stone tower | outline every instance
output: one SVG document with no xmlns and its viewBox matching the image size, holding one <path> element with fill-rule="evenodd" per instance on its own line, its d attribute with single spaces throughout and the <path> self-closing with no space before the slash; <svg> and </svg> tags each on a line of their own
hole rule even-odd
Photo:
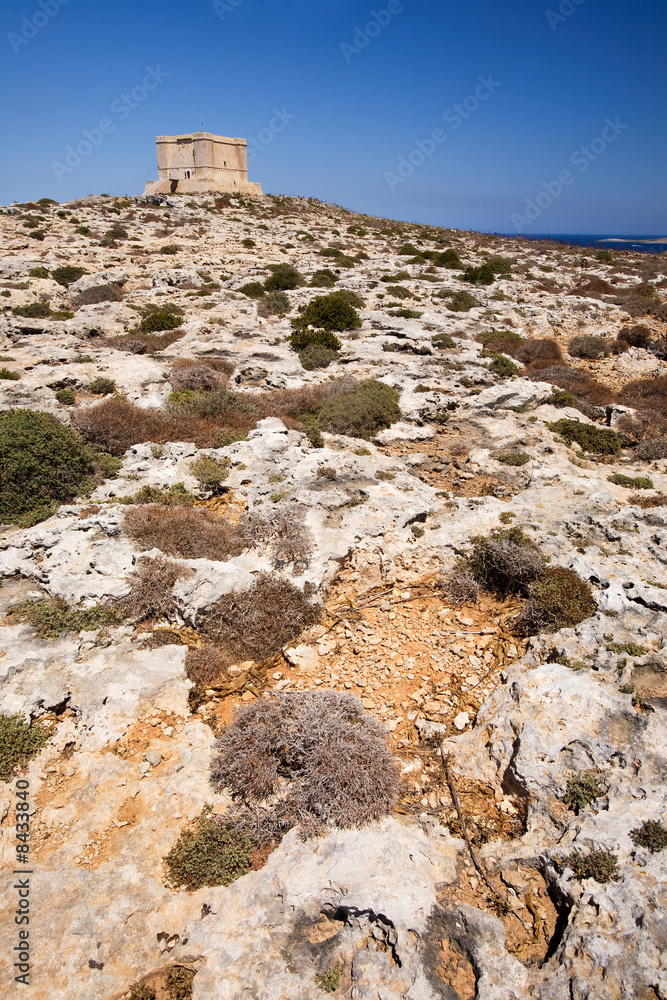
<svg viewBox="0 0 667 1000">
<path fill-rule="evenodd" d="M 262 195 L 260 183 L 247 181 L 247 143 L 245 139 L 218 136 L 205 132 L 181 135 L 156 137 L 159 180 L 147 182 L 144 194 L 195 193 L 211 192 Z"/>
</svg>

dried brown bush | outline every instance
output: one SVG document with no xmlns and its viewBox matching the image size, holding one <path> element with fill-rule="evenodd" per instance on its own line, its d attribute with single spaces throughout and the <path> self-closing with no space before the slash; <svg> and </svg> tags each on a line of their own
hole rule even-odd
<svg viewBox="0 0 667 1000">
<path fill-rule="evenodd" d="M 223 374 L 202 362 L 187 363 L 189 359 L 181 359 L 173 365 L 169 380 L 174 391 L 179 392 L 193 390 L 210 391 L 221 388 L 225 385 L 227 380 Z"/>
<path fill-rule="evenodd" d="M 523 365 L 539 367 L 545 364 L 553 364 L 562 360 L 562 353 L 556 341 L 550 338 L 529 338 L 520 346 L 516 354 L 512 353 Z"/>
<path fill-rule="evenodd" d="M 274 694 L 238 711 L 232 723 L 218 741 L 211 774 L 212 785 L 219 791 L 228 788 L 240 804 L 239 822 L 261 841 L 272 840 L 299 823 L 304 837 L 321 833 L 328 827 L 351 828 L 381 819 L 390 813 L 397 801 L 399 792 L 399 774 L 387 745 L 388 733 L 352 696 L 331 691 Z"/>
<path fill-rule="evenodd" d="M 568 353 L 571 357 L 591 359 L 596 359 L 608 356 L 610 352 L 609 342 L 602 337 L 591 335 L 581 335 L 571 338 L 568 344 Z"/>
<path fill-rule="evenodd" d="M 452 572 L 443 579 L 440 586 L 445 600 L 455 608 L 467 603 L 477 603 L 479 597 L 480 585 L 465 564 L 454 568 Z"/>
<path fill-rule="evenodd" d="M 603 406 L 614 401 L 616 397 L 615 391 L 604 383 L 599 381 L 583 370 L 577 370 L 561 363 L 540 369 L 540 380 L 549 382 L 573 394 L 578 400 L 593 406 Z M 584 413 L 588 412 L 583 408 Z"/>
<path fill-rule="evenodd" d="M 618 335 L 618 339 L 624 339 L 631 347 L 646 348 L 653 338 L 650 329 L 641 323 L 632 327 L 623 327 Z"/>
<path fill-rule="evenodd" d="M 173 587 L 178 579 L 192 575 L 192 570 L 182 563 L 175 562 L 160 555 L 155 557 L 142 556 L 137 560 L 136 569 L 128 579 L 131 585 L 130 593 L 116 602 L 128 616 L 139 622 L 173 614 L 177 609 L 177 601 L 173 594 Z"/>
<path fill-rule="evenodd" d="M 93 406 L 80 409 L 74 415 L 72 424 L 85 440 L 99 449 L 121 457 L 132 445 L 148 441 L 161 444 L 171 441 L 192 441 L 200 448 L 216 446 L 221 429 L 216 423 L 191 416 L 166 413 L 160 410 L 143 409 L 120 397 L 111 397 Z"/>
<path fill-rule="evenodd" d="M 662 375 L 655 378 L 641 379 L 626 383 L 619 393 L 618 401 L 623 404 L 639 410 L 651 410 L 667 418 L 667 376 Z"/>
<path fill-rule="evenodd" d="M 150 354 L 162 351 L 178 340 L 185 336 L 186 331 L 182 327 L 161 333 L 152 333 L 135 330 L 128 334 L 105 339 L 105 345 L 134 354 Z"/>
<path fill-rule="evenodd" d="M 472 539 L 473 549 L 466 561 L 466 567 L 477 582 L 502 596 L 512 593 L 524 594 L 530 583 L 538 578 L 544 570 L 544 562 L 538 550 L 519 528 L 508 528 L 486 537 L 478 536 Z"/>
<path fill-rule="evenodd" d="M 245 547 L 235 528 L 222 521 L 209 511 L 184 507 L 167 507 L 157 504 L 130 507 L 125 515 L 124 526 L 127 533 L 142 549 L 158 548 L 169 555 L 185 559 L 197 559 L 201 558 L 223 561 L 241 554 Z"/>
<path fill-rule="evenodd" d="M 304 524 L 305 510 L 299 506 L 274 509 L 268 518 L 256 512 L 248 512 L 242 518 L 237 529 L 239 539 L 245 548 L 254 548 L 260 545 L 270 544 L 273 548 L 273 562 L 276 567 L 281 567 L 294 562 L 295 568 L 308 566 L 313 547 L 312 536 Z"/>
<path fill-rule="evenodd" d="M 617 295 L 619 290 L 603 279 L 593 275 L 585 281 L 582 281 L 574 287 L 568 291 L 568 295 L 585 295 L 589 297 L 598 297 L 601 295 L 610 294 Z"/>
<path fill-rule="evenodd" d="M 228 660 L 222 652 L 212 646 L 205 646 L 200 649 L 188 649 L 185 666 L 187 675 L 197 687 L 205 689 L 211 686 L 228 680 L 227 668 Z"/>
<path fill-rule="evenodd" d="M 297 638 L 304 628 L 316 622 L 321 614 L 320 606 L 309 602 L 304 593 L 284 578 L 263 573 L 259 575 L 253 586 L 244 591 L 233 591 L 224 595 L 201 617 L 198 623 L 199 630 L 207 639 L 220 647 L 233 661 L 237 659 L 263 660 Z"/>
</svg>

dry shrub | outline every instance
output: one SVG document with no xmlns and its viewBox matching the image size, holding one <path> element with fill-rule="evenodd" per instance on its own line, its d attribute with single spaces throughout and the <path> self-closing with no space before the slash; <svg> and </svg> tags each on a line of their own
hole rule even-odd
<svg viewBox="0 0 667 1000">
<path fill-rule="evenodd" d="M 219 791 L 228 788 L 240 804 L 239 821 L 261 842 L 271 841 L 298 823 L 304 836 L 323 833 L 327 827 L 352 828 L 379 820 L 389 814 L 397 802 L 399 791 L 399 772 L 387 746 L 388 734 L 382 725 L 364 711 L 360 702 L 352 696 L 331 691 L 319 691 L 294 694 L 274 694 L 238 711 L 232 723 L 218 741 L 211 774 L 212 785 Z"/>
<path fill-rule="evenodd" d="M 184 559 L 197 559 L 202 558 L 221 561 L 240 555 L 245 547 L 234 527 L 226 524 L 209 511 L 184 507 L 167 507 L 156 505 L 130 507 L 125 515 L 124 526 L 127 533 L 141 548 L 146 550 L 157 548 L 169 555 Z"/>
<path fill-rule="evenodd" d="M 540 576 L 544 569 L 544 563 L 539 552 L 519 528 L 508 528 L 488 537 L 478 536 L 472 539 L 474 544 L 472 552 L 467 561 L 467 568 L 476 581 L 490 590 L 504 596 L 510 593 L 525 593 L 529 584 Z"/>
<path fill-rule="evenodd" d="M 181 422 L 185 418 L 194 418 L 216 424 L 229 430 L 241 430 L 246 431 L 252 429 L 259 420 L 271 415 L 265 398 L 234 392 L 225 388 L 219 388 L 209 392 L 196 392 L 175 404 L 170 404 L 167 411 L 171 418 Z"/>
<path fill-rule="evenodd" d="M 172 441 L 192 441 L 200 448 L 215 447 L 222 428 L 215 423 L 185 414 L 169 413 L 159 410 L 141 408 L 120 397 L 111 397 L 98 404 L 81 409 L 75 413 L 72 424 L 86 441 L 102 450 L 121 457 L 133 445 L 147 441 L 162 444 Z"/>
<path fill-rule="evenodd" d="M 187 675 L 197 688 L 203 689 L 228 680 L 227 668 L 228 660 L 221 651 L 212 646 L 205 646 L 200 649 L 188 649 L 185 666 Z"/>
<path fill-rule="evenodd" d="M 516 354 L 511 355 L 518 359 L 523 365 L 539 367 L 546 364 L 553 364 L 562 360 L 562 353 L 556 341 L 550 338 L 528 338 L 520 347 Z"/>
<path fill-rule="evenodd" d="M 173 390 L 179 392 L 196 390 L 209 391 L 221 388 L 227 381 L 225 375 L 203 362 L 186 359 L 181 359 L 174 363 L 169 379 Z"/>
<path fill-rule="evenodd" d="M 276 567 L 281 567 L 294 562 L 295 568 L 308 566 L 313 546 L 312 536 L 304 524 L 305 511 L 301 506 L 276 508 L 268 518 L 250 511 L 242 517 L 237 530 L 239 539 L 245 548 L 254 548 L 260 545 L 270 544 L 273 548 L 273 562 Z"/>
<path fill-rule="evenodd" d="M 667 376 L 662 375 L 654 378 L 641 379 L 626 383 L 619 394 L 618 401 L 623 404 L 639 410 L 651 410 L 667 418 Z"/>
<path fill-rule="evenodd" d="M 186 330 L 179 328 L 161 333 L 152 333 L 135 330 L 128 334 L 105 339 L 105 345 L 134 354 L 150 354 L 162 351 L 178 340 L 185 336 Z"/>
<path fill-rule="evenodd" d="M 549 382 L 570 393 L 579 401 L 595 406 L 603 406 L 614 401 L 616 396 L 615 391 L 604 383 L 597 380 L 586 371 L 574 369 L 564 364 L 543 367 L 539 373 L 540 380 Z M 584 413 L 588 412 L 583 408 Z"/>
<path fill-rule="evenodd" d="M 641 323 L 632 327 L 623 327 L 617 336 L 618 338 L 626 341 L 630 346 L 640 348 L 646 348 L 652 340 L 652 335 L 650 329 Z"/>
<path fill-rule="evenodd" d="M 177 601 L 173 594 L 173 587 L 178 579 L 192 575 L 192 571 L 182 563 L 175 562 L 160 555 L 155 557 L 142 556 L 138 559 L 135 570 L 128 579 L 131 585 L 130 593 L 117 602 L 126 614 L 138 622 L 171 615 L 177 610 Z"/>
<path fill-rule="evenodd" d="M 455 608 L 467 603 L 477 603 L 479 597 L 480 585 L 467 567 L 463 564 L 458 566 L 447 576 L 443 580 L 440 584 L 444 599 Z"/>
<path fill-rule="evenodd" d="M 597 297 L 601 295 L 618 295 L 618 289 L 613 286 L 603 279 L 594 275 L 585 281 L 580 283 L 567 292 L 571 295 L 585 295 L 591 297 Z"/>
<path fill-rule="evenodd" d="M 233 591 L 222 596 L 201 618 L 198 624 L 199 629 L 205 637 L 216 644 L 227 654 L 231 661 L 249 659 L 262 660 L 277 652 L 285 645 L 296 640 L 304 628 L 315 623 L 320 617 L 321 609 L 319 605 L 310 603 L 304 593 L 284 578 L 261 573 L 252 587 L 244 591 Z"/>
<path fill-rule="evenodd" d="M 637 454 L 641 457 L 650 457 L 639 453 L 643 446 L 649 447 L 667 436 L 667 418 L 653 410 L 636 411 L 633 415 L 624 414 L 620 417 L 616 426 L 623 439 L 624 443 L 630 446 L 640 445 Z M 655 457 L 663 457 L 659 455 Z"/>
<path fill-rule="evenodd" d="M 610 352 L 610 347 L 608 341 L 602 337 L 591 335 L 580 335 L 571 339 L 568 344 L 568 353 L 571 357 L 591 359 L 597 359 L 608 356 Z"/>
<path fill-rule="evenodd" d="M 298 416 L 305 413 L 314 413 L 318 411 L 330 400 L 338 396 L 354 392 L 357 386 L 356 380 L 349 375 L 339 379 L 334 379 L 319 385 L 306 385 L 298 388 L 281 390 L 271 394 L 267 399 L 273 414 L 280 416 Z"/>
<path fill-rule="evenodd" d="M 655 461 L 661 459 L 667 458 L 667 436 L 664 436 L 656 438 L 642 441 L 638 447 L 636 453 L 638 458 L 648 461 Z"/>
</svg>

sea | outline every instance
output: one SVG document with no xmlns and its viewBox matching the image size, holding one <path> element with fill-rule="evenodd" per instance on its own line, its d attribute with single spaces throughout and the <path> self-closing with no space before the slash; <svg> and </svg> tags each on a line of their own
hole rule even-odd
<svg viewBox="0 0 667 1000">
<path fill-rule="evenodd" d="M 560 241 L 564 243 L 599 249 L 622 250 L 632 250 L 646 253 L 659 254 L 667 251 L 667 236 L 627 235 L 619 236 L 604 234 L 534 234 L 524 234 L 528 239 Z"/>
</svg>

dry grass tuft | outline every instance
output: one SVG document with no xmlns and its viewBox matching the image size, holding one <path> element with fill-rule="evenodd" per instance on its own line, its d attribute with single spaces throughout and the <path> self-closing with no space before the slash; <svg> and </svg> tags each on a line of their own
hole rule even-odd
<svg viewBox="0 0 667 1000">
<path fill-rule="evenodd" d="M 211 779 L 216 791 L 228 788 L 241 804 L 239 822 L 262 843 L 272 839 L 299 823 L 305 836 L 323 833 L 327 827 L 351 828 L 381 819 L 390 813 L 399 798 L 399 775 L 387 745 L 388 734 L 383 726 L 364 711 L 359 701 L 351 696 L 330 691 L 273 695 L 239 711 L 217 744 Z"/>
</svg>

